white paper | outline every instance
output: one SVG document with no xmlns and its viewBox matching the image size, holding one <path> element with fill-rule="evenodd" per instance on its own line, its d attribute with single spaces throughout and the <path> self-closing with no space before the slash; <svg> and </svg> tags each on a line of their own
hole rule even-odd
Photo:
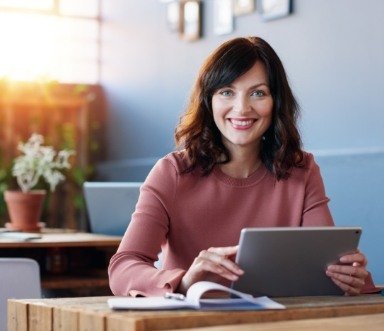
<svg viewBox="0 0 384 331">
<path fill-rule="evenodd" d="M 219 310 L 252 310 L 275 309 L 284 309 L 286 307 L 266 297 L 261 297 L 255 298 L 248 294 L 237 291 L 213 282 L 201 281 L 192 285 L 187 292 L 186 299 L 182 300 L 170 299 L 162 297 L 141 297 L 137 298 L 127 297 L 119 297 L 108 299 L 108 304 L 110 308 L 115 309 L 155 310 L 178 309 L 182 309 Z M 239 296 L 239 298 L 202 299 L 202 295 L 209 291 L 221 291 Z"/>
</svg>

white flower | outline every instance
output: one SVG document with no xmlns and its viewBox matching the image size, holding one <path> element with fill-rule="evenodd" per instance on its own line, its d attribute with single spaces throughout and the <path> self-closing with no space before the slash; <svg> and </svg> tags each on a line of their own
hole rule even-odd
<svg viewBox="0 0 384 331">
<path fill-rule="evenodd" d="M 36 185 L 42 176 L 50 186 L 50 190 L 53 191 L 59 183 L 65 179 L 64 175 L 59 171 L 63 169 L 68 169 L 72 166 L 67 159 L 76 152 L 69 150 L 63 150 L 58 152 L 58 155 L 51 146 L 42 146 L 44 139 L 42 135 L 37 134 L 33 134 L 26 143 L 20 143 L 18 149 L 25 155 L 18 156 L 14 161 L 12 173 L 17 179 L 19 185 L 23 192 L 28 192 Z"/>
</svg>

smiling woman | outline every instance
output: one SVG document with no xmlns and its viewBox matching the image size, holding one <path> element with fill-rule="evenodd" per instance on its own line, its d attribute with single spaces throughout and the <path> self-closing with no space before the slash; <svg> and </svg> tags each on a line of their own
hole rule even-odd
<svg viewBox="0 0 384 331">
<path fill-rule="evenodd" d="M 0 77 L 5 77 L 15 80 L 31 81 L 40 78 L 48 78 L 62 82 L 93 83 L 98 83 L 99 26 L 98 11 L 98 0 L 89 0 L 84 2 L 88 4 L 84 9 L 83 1 L 74 6 L 74 1 L 61 0 L 56 8 L 53 1 L 45 1 L 45 8 L 37 5 L 31 7 L 30 1 L 17 1 L 17 8 L 11 8 L 12 2 L 8 1 L 0 1 L 0 42 L 2 46 L 2 52 L 0 62 Z"/>
<path fill-rule="evenodd" d="M 211 53 L 203 63 L 196 78 L 187 107 L 175 131 L 177 149 L 159 160 L 151 170 L 141 187 L 139 198 L 127 230 L 116 253 L 112 258 L 109 266 L 110 286 L 115 295 L 162 295 L 166 292 L 178 292 L 185 294 L 192 284 L 202 280 L 216 282 L 227 286 L 241 278 L 245 271 L 233 260 L 238 251 L 239 235 L 243 228 L 280 227 L 330 226 L 334 224 L 327 204 L 329 200 L 326 195 L 319 168 L 312 155 L 303 150 L 297 124 L 298 106 L 290 86 L 281 60 L 271 46 L 264 40 L 258 37 L 229 39 Z M 365 256 L 359 252 L 345 255 L 340 258 L 341 265 L 332 265 L 323 273 L 346 293 L 355 295 L 362 291 L 367 273 Z M 163 251 L 162 270 L 157 269 L 154 263 Z"/>
<path fill-rule="evenodd" d="M 249 148 L 254 151 L 260 151 L 260 146 L 262 138 L 272 122 L 272 118 L 273 100 L 269 88 L 267 74 L 264 65 L 260 62 L 256 62 L 250 70 L 239 77 L 231 84 L 220 89 L 213 94 L 212 101 L 212 111 L 214 120 L 222 135 L 223 143 L 233 154 L 238 146 L 242 150 Z M 251 168 L 254 172 L 254 167 Z"/>
</svg>

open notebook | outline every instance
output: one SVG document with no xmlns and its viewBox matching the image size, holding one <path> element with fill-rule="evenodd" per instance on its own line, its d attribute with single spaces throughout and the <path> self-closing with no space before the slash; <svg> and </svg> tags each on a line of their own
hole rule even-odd
<svg viewBox="0 0 384 331">
<path fill-rule="evenodd" d="M 186 295 L 172 293 L 168 293 L 163 297 L 139 297 L 135 298 L 129 297 L 117 297 L 108 299 L 108 304 L 110 308 L 118 310 L 126 309 L 131 310 L 158 310 L 181 309 L 214 310 L 218 311 L 227 310 L 252 310 L 275 309 L 285 309 L 285 306 L 278 303 L 265 296 L 256 298 L 248 294 L 237 291 L 216 283 L 205 281 L 201 281 L 192 285 L 188 290 Z M 228 294 L 227 298 L 201 298 L 210 291 L 221 292 Z M 233 294 L 234 298 L 228 296 Z"/>
</svg>

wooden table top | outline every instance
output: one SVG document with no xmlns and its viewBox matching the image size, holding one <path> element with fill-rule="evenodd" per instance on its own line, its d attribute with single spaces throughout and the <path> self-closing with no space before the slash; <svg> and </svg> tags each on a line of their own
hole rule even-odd
<svg viewBox="0 0 384 331">
<path fill-rule="evenodd" d="M 0 237 L 0 248 L 26 248 L 31 247 L 35 248 L 44 247 L 88 247 L 86 246 L 99 247 L 118 246 L 121 240 L 121 236 L 113 236 L 89 233 L 81 232 L 68 232 L 46 231 L 42 231 L 40 234 L 42 238 L 25 241 L 18 240 Z"/>
<path fill-rule="evenodd" d="M 219 326 L 195 328 L 180 329 L 177 331 L 274 331 L 278 330 L 291 331 L 357 331 L 365 330 L 374 331 L 383 331 L 384 327 L 384 314 L 371 314 L 369 315 L 362 315 L 342 317 L 325 318 L 309 319 L 290 321 L 267 322 L 263 323 L 255 323 L 236 325 Z"/>
<path fill-rule="evenodd" d="M 232 326 L 236 324 L 237 329 L 241 323 L 243 331 L 248 330 L 246 324 L 273 323 L 282 321 L 326 318 L 334 321 L 333 317 L 340 317 L 360 315 L 384 314 L 384 296 L 376 294 L 374 295 L 363 295 L 355 297 L 341 296 L 313 297 L 280 298 L 274 299 L 285 305 L 287 309 L 281 310 L 209 312 L 188 310 L 164 311 L 113 311 L 108 308 L 107 303 L 108 297 L 95 297 L 48 299 L 9 300 L 8 309 L 8 315 L 9 331 L 30 331 L 37 330 L 42 331 L 47 330 L 52 331 L 65 330 L 78 331 L 82 330 L 105 331 L 145 331 L 187 329 L 191 330 L 217 326 L 211 331 L 222 330 L 225 325 Z"/>
</svg>

